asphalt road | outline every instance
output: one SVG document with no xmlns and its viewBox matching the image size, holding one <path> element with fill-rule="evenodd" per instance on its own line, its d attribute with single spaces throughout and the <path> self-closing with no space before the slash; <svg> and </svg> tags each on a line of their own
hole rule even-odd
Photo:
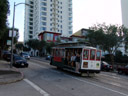
<svg viewBox="0 0 128 96">
<path fill-rule="evenodd" d="M 93 77 L 82 77 L 76 74 L 69 72 L 61 70 L 57 70 L 57 68 L 49 65 L 49 61 L 39 58 L 30 58 L 32 59 L 28 61 L 29 63 L 29 67 L 27 68 L 20 68 L 20 69 L 25 75 L 25 79 L 19 82 L 0 86 L 0 96 L 128 96 L 128 76 L 118 75 L 117 73 L 103 72 L 100 73 Z"/>
</svg>

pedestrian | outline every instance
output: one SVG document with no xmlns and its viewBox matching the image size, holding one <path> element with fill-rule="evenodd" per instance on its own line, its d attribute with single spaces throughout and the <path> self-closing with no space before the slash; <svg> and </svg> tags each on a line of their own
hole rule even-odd
<svg viewBox="0 0 128 96">
<path fill-rule="evenodd" d="M 76 56 L 74 52 L 73 55 L 71 57 L 71 66 L 74 67 L 75 66 L 75 62 Z"/>
<path fill-rule="evenodd" d="M 79 72 L 80 64 L 80 55 L 81 54 L 77 53 L 75 61 L 76 61 L 76 72 Z"/>
</svg>

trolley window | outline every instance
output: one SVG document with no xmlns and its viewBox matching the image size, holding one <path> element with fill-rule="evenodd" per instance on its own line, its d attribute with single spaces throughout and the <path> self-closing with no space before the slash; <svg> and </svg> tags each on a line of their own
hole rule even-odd
<svg viewBox="0 0 128 96">
<path fill-rule="evenodd" d="M 84 50 L 83 55 L 83 60 L 88 60 L 89 56 L 89 50 Z"/>
<path fill-rule="evenodd" d="M 64 49 L 60 49 L 60 57 L 64 57 Z"/>
<path fill-rule="evenodd" d="M 95 60 L 95 53 L 96 51 L 95 50 L 91 50 L 90 53 L 90 60 Z"/>
<path fill-rule="evenodd" d="M 56 52 L 55 56 L 58 56 L 58 49 L 56 49 L 56 51 L 54 52 Z"/>
<path fill-rule="evenodd" d="M 97 51 L 96 56 L 96 60 L 100 60 L 101 52 L 102 51 Z"/>
</svg>

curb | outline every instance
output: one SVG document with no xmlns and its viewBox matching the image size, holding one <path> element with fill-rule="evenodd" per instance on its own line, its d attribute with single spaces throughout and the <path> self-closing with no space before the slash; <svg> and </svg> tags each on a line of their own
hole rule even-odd
<svg viewBox="0 0 128 96">
<path fill-rule="evenodd" d="M 8 84 L 13 83 L 20 81 L 24 79 L 24 74 L 21 72 L 16 68 L 15 68 L 10 71 L 13 71 L 18 72 L 21 76 L 17 78 L 14 77 L 14 79 L 5 81 L 0 82 L 0 85 Z M 15 69 L 15 70 L 14 71 L 14 69 Z"/>
</svg>

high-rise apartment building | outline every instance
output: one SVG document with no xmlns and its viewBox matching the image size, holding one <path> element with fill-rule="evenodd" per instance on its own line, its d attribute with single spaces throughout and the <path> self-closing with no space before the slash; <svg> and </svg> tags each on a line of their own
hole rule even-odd
<svg viewBox="0 0 128 96">
<path fill-rule="evenodd" d="M 128 28 L 128 0 L 121 0 L 121 4 L 122 12 L 122 24 L 126 27 Z"/>
<path fill-rule="evenodd" d="M 72 33 L 72 0 L 25 0 L 25 3 L 27 3 L 31 5 L 32 6 L 26 7 L 25 8 L 25 18 L 24 37 L 24 41 L 26 41 L 30 39 L 37 38 L 38 38 L 38 35 L 40 32 L 47 31 L 53 32 L 62 33 L 62 36 L 70 36 Z"/>
</svg>

